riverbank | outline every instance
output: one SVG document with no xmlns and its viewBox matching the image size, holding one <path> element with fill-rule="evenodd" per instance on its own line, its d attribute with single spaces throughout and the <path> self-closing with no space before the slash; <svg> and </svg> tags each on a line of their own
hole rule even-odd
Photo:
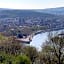
<svg viewBox="0 0 64 64">
<path fill-rule="evenodd" d="M 47 40 L 49 32 L 51 32 L 55 34 L 55 32 L 57 36 L 57 33 L 60 33 L 64 31 L 64 29 L 60 30 L 58 30 L 46 32 L 42 32 L 35 35 L 33 37 L 32 41 L 30 42 L 30 46 L 34 46 L 35 47 L 39 50 L 41 50 L 42 43 L 43 45 L 46 40 Z"/>
</svg>

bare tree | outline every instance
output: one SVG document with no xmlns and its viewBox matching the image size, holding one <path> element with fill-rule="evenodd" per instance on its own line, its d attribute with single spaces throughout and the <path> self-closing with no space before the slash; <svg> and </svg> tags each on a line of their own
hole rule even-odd
<svg viewBox="0 0 64 64">
<path fill-rule="evenodd" d="M 43 58 L 45 57 L 48 63 L 45 62 L 45 64 L 64 64 L 64 36 L 61 34 L 53 36 L 52 35 L 54 34 L 49 34 L 49 38 L 47 42 L 46 41 L 46 45 L 42 47 L 42 54 L 43 52 L 45 56 Z M 42 60 L 45 61 L 45 59 Z"/>
</svg>

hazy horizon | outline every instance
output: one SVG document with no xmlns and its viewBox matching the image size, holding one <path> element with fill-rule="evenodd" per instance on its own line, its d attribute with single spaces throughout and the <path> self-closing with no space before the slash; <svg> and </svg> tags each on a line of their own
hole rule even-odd
<svg viewBox="0 0 64 64">
<path fill-rule="evenodd" d="M 42 10 L 40 9 L 20 9 L 8 8 L 0 8 L 1 9 L 8 9 L 13 10 L 11 9 L 16 10 Z M 52 8 L 44 8 L 43 10 L 47 9 L 51 9 L 60 8 L 64 8 L 64 7 L 56 7 Z"/>
<path fill-rule="evenodd" d="M 0 0 L 0 8 L 15 9 L 42 9 L 53 8 L 60 7 L 64 7 L 64 1 L 62 0 L 63 1 L 59 0 L 52 0 L 54 1 L 50 0 Z"/>
</svg>

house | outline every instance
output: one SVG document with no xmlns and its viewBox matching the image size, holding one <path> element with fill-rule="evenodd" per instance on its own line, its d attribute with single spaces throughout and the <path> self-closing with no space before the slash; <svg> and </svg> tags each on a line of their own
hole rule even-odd
<svg viewBox="0 0 64 64">
<path fill-rule="evenodd" d="M 16 41 L 23 43 L 30 44 L 30 43 L 32 40 L 32 36 L 31 35 L 21 34 L 23 33 L 18 33 L 17 36 Z"/>
</svg>

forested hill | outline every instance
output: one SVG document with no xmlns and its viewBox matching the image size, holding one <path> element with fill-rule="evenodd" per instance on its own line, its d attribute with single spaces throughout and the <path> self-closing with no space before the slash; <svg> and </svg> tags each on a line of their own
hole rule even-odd
<svg viewBox="0 0 64 64">
<path fill-rule="evenodd" d="M 38 17 L 42 16 L 47 17 L 53 17 L 54 15 L 46 13 L 42 12 L 44 13 L 38 12 L 36 11 L 38 10 L 22 10 L 12 9 L 8 9 L 2 8 L 4 9 L 0 8 L 0 18 L 11 17 Z"/>
<path fill-rule="evenodd" d="M 51 14 L 60 15 L 64 15 L 64 7 L 57 7 L 59 8 L 55 8 L 43 9 L 37 10 L 38 12 Z"/>
<path fill-rule="evenodd" d="M 55 8 L 43 9 L 37 9 L 33 10 L 35 9 L 30 10 L 26 10 L 18 9 L 12 9 L 0 8 L 0 16 L 1 18 L 8 17 L 18 17 L 16 16 L 20 17 L 24 17 L 28 16 L 32 17 L 39 16 L 48 16 L 53 17 L 55 15 L 64 15 L 64 7 L 58 7 L 60 8 Z"/>
</svg>

